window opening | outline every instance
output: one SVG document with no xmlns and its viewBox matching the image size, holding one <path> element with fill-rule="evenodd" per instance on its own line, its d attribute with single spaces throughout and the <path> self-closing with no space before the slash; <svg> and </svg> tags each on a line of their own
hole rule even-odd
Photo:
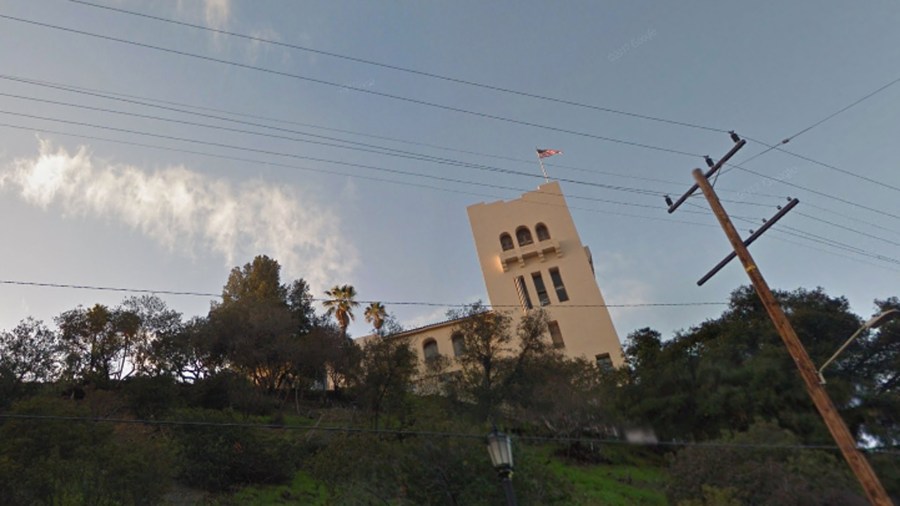
<svg viewBox="0 0 900 506">
<path fill-rule="evenodd" d="M 513 249 L 514 245 L 511 237 L 508 233 L 504 233 L 500 235 L 500 242 L 502 250 L 505 251 Z"/>
<path fill-rule="evenodd" d="M 532 274 L 533 281 L 535 286 L 539 301 L 542 306 L 550 305 L 550 299 L 541 275 L 540 272 Z"/>
<path fill-rule="evenodd" d="M 549 231 L 545 224 L 540 223 L 535 226 L 535 231 L 538 241 L 542 241 L 549 240 L 550 236 Z"/>
<path fill-rule="evenodd" d="M 533 243 L 533 239 L 531 233 L 527 227 L 521 225 L 516 231 L 516 235 L 519 246 L 524 246 Z"/>
<path fill-rule="evenodd" d="M 426 361 L 437 359 L 440 356 L 437 342 L 433 339 L 429 339 L 424 342 L 423 347 L 424 356 Z"/>
<path fill-rule="evenodd" d="M 608 372 L 613 370 L 613 363 L 609 353 L 602 353 L 597 355 L 596 356 L 596 363 L 599 368 L 604 371 Z"/>
<path fill-rule="evenodd" d="M 550 268 L 549 271 L 551 279 L 557 295 L 558 300 L 561 302 L 565 302 L 569 299 L 558 268 Z"/>
<path fill-rule="evenodd" d="M 454 333 L 451 339 L 452 344 L 455 357 L 460 357 L 465 354 L 465 341 L 463 335 L 459 333 Z"/>
<path fill-rule="evenodd" d="M 548 324 L 548 328 L 554 348 L 564 348 L 565 346 L 561 333 L 559 325 L 557 321 L 550 321 Z"/>
<path fill-rule="evenodd" d="M 523 276 L 518 276 L 515 280 L 515 284 L 519 299 L 523 309 L 528 310 L 533 308 L 533 306 L 526 286 L 525 281 Z"/>
</svg>

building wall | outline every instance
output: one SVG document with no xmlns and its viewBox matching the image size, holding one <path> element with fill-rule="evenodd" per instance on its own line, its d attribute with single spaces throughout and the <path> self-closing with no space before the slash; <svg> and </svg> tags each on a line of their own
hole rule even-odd
<svg viewBox="0 0 900 506">
<path fill-rule="evenodd" d="M 537 191 L 526 193 L 520 199 L 469 206 L 468 213 L 491 306 L 513 316 L 511 328 L 513 333 L 524 311 L 514 279 L 521 276 L 534 308 L 543 307 L 558 325 L 563 344 L 562 349 L 569 358 L 582 357 L 593 361 L 607 353 L 613 366 L 619 366 L 624 362 L 620 343 L 596 280 L 589 249 L 582 244 L 558 183 L 554 182 L 539 186 Z M 407 339 L 418 356 L 422 372 L 426 373 L 425 343 L 434 339 L 439 354 L 449 360 L 449 371 L 457 369 L 452 339 L 458 320 L 436 323 L 404 332 L 394 337 Z M 546 288 L 549 305 L 541 306 L 533 276 L 539 272 Z M 558 269 L 568 300 L 561 302 L 550 274 L 550 269 Z M 527 227 L 532 236 L 532 244 L 519 246 L 514 234 L 519 226 Z M 513 248 L 505 251 L 501 247 L 500 234 L 509 233 L 513 241 Z M 534 227 L 543 222 L 549 233 L 549 239 L 540 241 Z M 363 345 L 377 336 L 366 336 L 361 339 Z"/>
<path fill-rule="evenodd" d="M 520 317 L 524 312 L 520 295 L 516 285 L 516 278 L 521 277 L 533 307 L 542 307 L 533 275 L 539 274 L 546 289 L 548 303 L 543 306 L 558 324 L 566 355 L 573 357 L 583 357 L 593 360 L 605 353 L 616 367 L 623 363 L 621 345 L 596 279 L 589 249 L 582 244 L 558 182 L 549 182 L 515 200 L 476 204 L 467 208 L 478 257 L 491 305 L 495 308 L 507 308 Z M 569 300 L 561 301 L 551 277 L 551 269 L 557 269 Z M 532 244 L 520 245 L 516 233 L 519 227 L 527 227 L 532 239 Z M 502 249 L 500 236 L 504 233 L 509 234 L 514 246 L 507 250 Z M 537 224 L 545 225 L 550 237 L 539 241 L 536 231 Z"/>
</svg>

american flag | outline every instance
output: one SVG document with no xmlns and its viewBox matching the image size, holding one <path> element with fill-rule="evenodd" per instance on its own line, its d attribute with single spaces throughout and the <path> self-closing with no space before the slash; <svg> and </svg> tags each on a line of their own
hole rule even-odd
<svg viewBox="0 0 900 506">
<path fill-rule="evenodd" d="M 561 150 L 544 149 L 537 149 L 537 156 L 541 159 L 563 153 Z"/>
</svg>

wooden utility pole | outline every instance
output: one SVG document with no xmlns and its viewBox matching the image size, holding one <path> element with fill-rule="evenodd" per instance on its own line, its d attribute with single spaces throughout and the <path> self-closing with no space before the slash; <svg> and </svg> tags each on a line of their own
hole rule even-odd
<svg viewBox="0 0 900 506">
<path fill-rule="evenodd" d="M 760 272 L 749 252 L 703 172 L 696 168 L 693 173 L 697 186 L 701 189 L 745 269 L 763 305 L 768 313 L 797 367 L 813 402 L 848 464 L 859 481 L 870 503 L 876 506 L 893 506 L 892 502 L 874 471 L 857 447 L 854 439 L 818 378 L 816 368 Z"/>
</svg>

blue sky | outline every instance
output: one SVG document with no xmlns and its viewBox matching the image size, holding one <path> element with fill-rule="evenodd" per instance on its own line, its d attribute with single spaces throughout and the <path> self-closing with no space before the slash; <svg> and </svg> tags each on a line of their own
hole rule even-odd
<svg viewBox="0 0 900 506">
<path fill-rule="evenodd" d="M 440 319 L 446 307 L 390 305 L 390 300 L 461 304 L 486 296 L 464 208 L 473 203 L 513 198 L 541 183 L 534 147 L 561 149 L 565 154 L 546 160 L 551 177 L 560 177 L 583 241 L 592 248 L 601 288 L 609 304 L 722 301 L 747 279 L 735 263 L 701 288 L 694 283 L 730 249 L 701 196 L 670 217 L 661 195 L 679 196 L 692 182 L 690 169 L 704 164 L 701 155 L 721 156 L 733 145 L 725 133 L 663 123 L 484 89 L 61 0 L 0 0 L 0 26 L 0 234 L 0 279 L 22 281 L 219 293 L 230 269 L 263 252 L 281 261 L 285 280 L 303 276 L 319 295 L 332 284 L 353 283 L 363 300 L 383 300 L 407 327 Z M 839 2 L 694 2 L 687 4 L 628 2 L 310 2 L 230 0 L 157 1 L 96 0 L 97 4 L 513 90 L 740 133 L 771 144 L 787 138 L 900 77 L 900 3 L 876 0 L 849 7 Z M 751 141 L 733 161 L 772 180 L 734 168 L 723 173 L 716 184 L 744 235 L 791 195 L 802 203 L 750 249 L 773 288 L 824 287 L 830 294 L 847 296 L 856 312 L 868 317 L 874 299 L 898 295 L 900 208 L 897 200 L 900 117 L 900 87 L 897 83 L 793 139 L 784 148 L 833 168 L 774 151 L 742 163 L 766 147 Z M 118 303 L 125 294 L 0 284 L 0 329 L 30 315 L 47 320 L 79 304 Z M 634 329 L 650 325 L 667 335 L 720 314 L 723 305 L 670 308 L 616 308 L 611 314 L 622 339 Z M 208 310 L 207 297 L 163 296 L 170 306 L 191 316 Z M 22 19 L 202 56 L 196 58 L 28 23 Z M 510 122 L 378 96 L 364 90 L 515 120 Z M 421 159 L 384 155 L 386 149 L 417 153 Z M 603 141 L 597 137 L 613 138 L 666 150 Z M 450 159 L 452 164 L 431 163 L 420 156 Z M 352 333 L 366 333 L 361 314 Z"/>
</svg>

